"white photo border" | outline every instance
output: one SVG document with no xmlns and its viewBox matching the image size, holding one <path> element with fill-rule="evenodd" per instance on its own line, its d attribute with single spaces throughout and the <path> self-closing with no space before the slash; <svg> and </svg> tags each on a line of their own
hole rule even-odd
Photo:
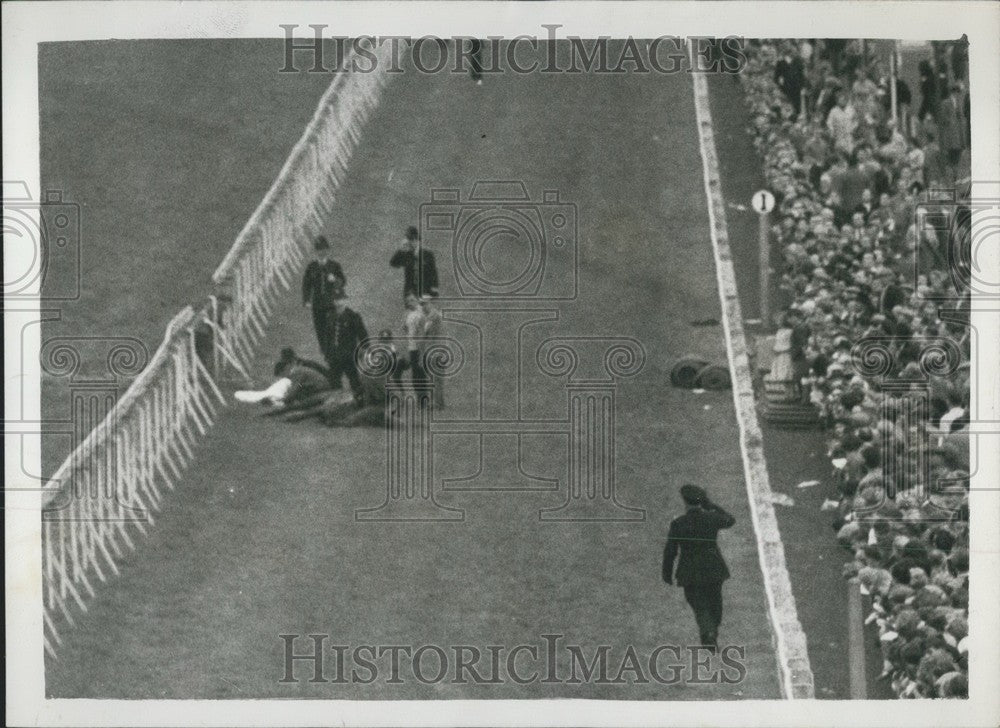
<svg viewBox="0 0 1000 728">
<path fill-rule="evenodd" d="M 3 179 L 26 180 L 33 195 L 40 193 L 37 48 L 39 42 L 109 39 L 285 37 L 280 24 L 296 24 L 308 38 L 310 23 L 326 23 L 331 35 L 543 36 L 543 24 L 560 24 L 556 37 L 636 36 L 855 37 L 921 40 L 969 38 L 974 197 L 1000 197 L 1000 5 L 987 2 L 598 2 L 565 1 L 553 3 L 479 2 L 32 2 L 3 4 Z M 7 490 L 18 487 L 24 457 L 32 472 L 40 472 L 40 442 L 37 436 L 20 447 L 20 438 L 5 438 L 5 520 L 8 725 L 249 725 L 553 725 L 876 726 L 994 726 L 1000 723 L 1000 576 L 1000 449 L 980 439 L 978 472 L 973 476 L 971 519 L 972 549 L 970 609 L 973 624 L 969 700 L 683 702 L 575 700 L 403 701 L 248 700 L 85 700 L 44 698 L 39 493 Z M 28 412 L 39 410 L 38 329 L 30 326 L 23 340 L 29 371 L 20 371 L 22 341 L 16 306 L 5 307 L 5 420 L 10 420 L 13 393 L 21 392 Z M 997 304 L 975 301 L 972 321 L 978 330 L 980 360 L 972 392 L 981 419 L 998 421 L 1000 338 Z M 981 257 L 979 263 L 1000 271 L 1000 249 Z M 5 264 L 17 266 L 17 251 L 4 248 Z"/>
</svg>

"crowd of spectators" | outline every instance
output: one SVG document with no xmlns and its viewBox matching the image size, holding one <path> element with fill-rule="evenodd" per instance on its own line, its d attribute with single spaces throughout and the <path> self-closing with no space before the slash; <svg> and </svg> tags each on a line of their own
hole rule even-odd
<svg viewBox="0 0 1000 728">
<path fill-rule="evenodd" d="M 815 407 L 830 435 L 829 453 L 838 486 L 835 524 L 840 542 L 853 555 L 844 572 L 857 577 L 874 606 L 867 621 L 878 634 L 884 659 L 882 676 L 900 697 L 966 697 L 968 664 L 968 594 L 969 376 L 968 295 L 955 275 L 951 254 L 969 217 L 955 201 L 968 185 L 969 148 L 966 43 L 936 44 L 918 66 L 920 99 L 916 112 L 909 84 L 897 79 L 893 95 L 884 50 L 862 41 L 814 41 L 760 41 L 747 46 L 748 65 L 741 77 L 750 109 L 751 133 L 764 162 L 765 179 L 778 198 L 772 233 L 783 257 L 779 283 L 789 303 L 779 322 L 791 344 L 792 391 Z M 866 368 L 859 346 L 874 341 L 878 372 Z"/>
</svg>

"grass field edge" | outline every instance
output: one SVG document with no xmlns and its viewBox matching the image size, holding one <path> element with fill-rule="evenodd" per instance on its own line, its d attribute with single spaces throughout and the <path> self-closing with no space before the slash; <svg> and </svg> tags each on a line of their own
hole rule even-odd
<svg viewBox="0 0 1000 728">
<path fill-rule="evenodd" d="M 807 651 L 806 637 L 798 617 L 778 524 L 771 498 L 772 494 L 763 447 L 763 437 L 757 417 L 748 351 L 731 252 L 706 79 L 702 73 L 691 73 L 712 247 L 715 262 L 725 342 L 733 386 L 733 395 L 750 510 L 768 604 L 768 613 L 772 628 L 782 694 L 785 699 L 814 699 L 814 681 Z"/>
</svg>

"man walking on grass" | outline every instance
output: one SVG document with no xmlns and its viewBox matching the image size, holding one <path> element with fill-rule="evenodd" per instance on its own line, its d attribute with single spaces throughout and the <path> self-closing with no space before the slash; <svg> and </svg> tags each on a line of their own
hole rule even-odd
<svg viewBox="0 0 1000 728">
<path fill-rule="evenodd" d="M 722 584 L 730 575 L 717 543 L 717 531 L 734 526 L 735 518 L 719 506 L 711 502 L 705 490 L 695 485 L 685 484 L 679 490 L 686 507 L 686 513 L 673 520 L 670 526 L 664 552 L 662 576 L 665 583 L 673 585 L 675 578 L 678 586 L 683 587 L 686 600 L 693 610 L 700 634 L 701 644 L 718 651 L 718 631 L 722 618 Z M 673 564 L 680 555 L 675 576 Z"/>
</svg>

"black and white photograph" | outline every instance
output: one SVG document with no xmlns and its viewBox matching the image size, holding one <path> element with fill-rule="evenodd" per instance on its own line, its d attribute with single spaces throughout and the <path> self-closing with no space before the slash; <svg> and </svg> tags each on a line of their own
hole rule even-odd
<svg viewBox="0 0 1000 728">
<path fill-rule="evenodd" d="M 997 447 L 1000 281 L 1000 5 L 983 2 L 751 2 L 43 2 L 3 3 L 3 176 L 7 723 L 13 725 L 587 725 L 993 726 L 1000 720 L 1000 460 Z"/>
</svg>

